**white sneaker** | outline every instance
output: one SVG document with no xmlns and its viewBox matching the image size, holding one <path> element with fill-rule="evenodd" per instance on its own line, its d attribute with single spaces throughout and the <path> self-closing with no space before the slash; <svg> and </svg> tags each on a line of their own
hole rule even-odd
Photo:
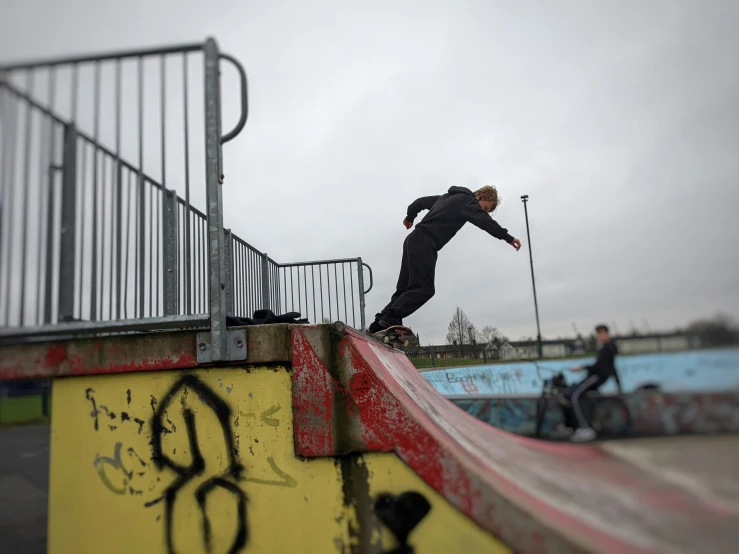
<svg viewBox="0 0 739 554">
<path fill-rule="evenodd" d="M 568 438 L 572 436 L 574 432 L 574 429 L 565 425 L 560 423 L 551 433 L 551 438 Z"/>
<path fill-rule="evenodd" d="M 578 428 L 572 436 L 570 440 L 573 442 L 587 442 L 591 441 L 597 437 L 596 432 L 591 428 Z"/>
</svg>

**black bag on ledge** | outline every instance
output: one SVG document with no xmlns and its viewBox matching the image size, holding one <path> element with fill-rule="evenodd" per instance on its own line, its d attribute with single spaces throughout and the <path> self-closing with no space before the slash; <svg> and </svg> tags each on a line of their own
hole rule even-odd
<svg viewBox="0 0 739 554">
<path fill-rule="evenodd" d="M 281 315 L 277 315 L 269 309 L 262 309 L 254 311 L 253 318 L 243 318 L 232 316 L 227 316 L 226 319 L 227 326 L 235 326 L 258 325 L 287 323 L 294 324 L 306 324 L 310 322 L 307 318 L 300 319 L 300 312 L 291 312 Z"/>
</svg>

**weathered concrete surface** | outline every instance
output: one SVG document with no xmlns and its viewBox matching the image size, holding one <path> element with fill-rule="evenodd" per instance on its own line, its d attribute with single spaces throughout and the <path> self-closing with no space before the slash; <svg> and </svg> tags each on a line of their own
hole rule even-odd
<svg viewBox="0 0 739 554">
<path fill-rule="evenodd" d="M 692 493 L 710 503 L 725 506 L 727 510 L 739 514 L 739 436 L 696 436 L 692 437 L 672 437 L 604 442 L 600 445 L 602 449 L 648 472 L 657 478 L 671 483 Z"/>
<path fill-rule="evenodd" d="M 699 460 L 666 476 L 655 469 L 662 462 L 627 446 L 618 453 L 598 444 L 583 446 L 550 444 L 506 433 L 469 416 L 444 398 L 419 374 L 404 355 L 354 331 L 328 326 L 269 327 L 290 340 L 288 353 L 277 333 L 262 353 L 270 362 L 170 371 L 143 365 L 129 372 L 93 373 L 54 379 L 49 552 L 176 552 L 185 544 L 195 551 L 357 553 L 402 552 L 491 552 L 558 553 L 581 552 L 735 552 L 739 539 L 739 517 L 731 499 L 681 478 L 702 464 Z M 274 364 L 274 357 L 287 357 L 292 361 Z M 257 328 L 250 328 L 254 341 L 259 339 Z"/>
<path fill-rule="evenodd" d="M 609 453 L 596 445 L 585 446 L 552 444 L 507 433 L 485 424 L 456 408 L 419 374 L 405 356 L 349 329 L 327 356 L 311 351 L 312 340 L 293 339 L 301 356 L 294 352 L 294 378 L 301 378 L 302 368 L 310 368 L 310 378 L 304 381 L 312 387 L 312 402 L 296 407 L 296 450 L 306 456 L 322 456 L 349 451 L 393 451 L 455 506 L 518 552 L 567 552 L 578 551 L 611 552 L 734 552 L 739 538 L 739 519 L 736 514 L 694 493 Z M 324 438 L 318 443 L 307 440 L 308 434 L 297 433 L 302 410 L 310 414 L 310 428 Z"/>
<path fill-rule="evenodd" d="M 74 375 L 106 374 L 157 370 L 197 368 L 196 331 L 163 332 L 159 332 L 58 341 L 5 345 L 0 345 L 0 380 L 60 377 Z M 247 326 L 247 359 L 246 364 L 288 362 L 291 351 L 289 325 Z"/>
</svg>

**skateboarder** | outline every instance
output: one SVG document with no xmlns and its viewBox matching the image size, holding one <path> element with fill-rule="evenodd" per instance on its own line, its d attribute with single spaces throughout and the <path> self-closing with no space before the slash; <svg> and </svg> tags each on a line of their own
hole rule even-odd
<svg viewBox="0 0 739 554">
<path fill-rule="evenodd" d="M 463 187 L 452 186 L 445 195 L 418 198 L 409 206 L 403 224 L 408 229 L 412 229 L 414 220 L 421 210 L 430 210 L 427 215 L 405 239 L 399 279 L 396 290 L 387 306 L 378 314 L 368 330 L 373 334 L 394 325 L 402 325 L 402 320 L 415 312 L 435 294 L 434 283 L 435 269 L 438 252 L 449 242 L 465 223 L 470 222 L 494 237 L 507 242 L 518 251 L 522 244 L 489 216 L 500 203 L 496 187 L 485 186 L 475 192 Z"/>
<path fill-rule="evenodd" d="M 619 394 L 622 392 L 620 380 L 615 367 L 615 358 L 618 353 L 617 347 L 610 337 L 609 329 L 606 325 L 602 324 L 596 327 L 596 337 L 601 346 L 595 364 L 587 366 L 571 368 L 573 372 L 587 371 L 587 376 L 580 382 L 569 387 L 565 393 L 565 398 L 569 400 L 570 406 L 563 406 L 565 425 L 558 428 L 556 434 L 562 436 L 571 435 L 571 440 L 575 442 L 586 442 L 594 439 L 596 435 L 585 415 L 582 395 L 589 391 L 597 391 L 611 376 L 615 379 Z"/>
</svg>

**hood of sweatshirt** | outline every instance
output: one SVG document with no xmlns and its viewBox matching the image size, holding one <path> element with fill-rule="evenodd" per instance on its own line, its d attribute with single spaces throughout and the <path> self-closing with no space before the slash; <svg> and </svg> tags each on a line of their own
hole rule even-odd
<svg viewBox="0 0 739 554">
<path fill-rule="evenodd" d="M 452 195 L 455 194 L 461 194 L 474 195 L 474 193 L 469 189 L 465 187 L 455 186 L 451 186 L 448 191 L 448 194 Z"/>
</svg>

